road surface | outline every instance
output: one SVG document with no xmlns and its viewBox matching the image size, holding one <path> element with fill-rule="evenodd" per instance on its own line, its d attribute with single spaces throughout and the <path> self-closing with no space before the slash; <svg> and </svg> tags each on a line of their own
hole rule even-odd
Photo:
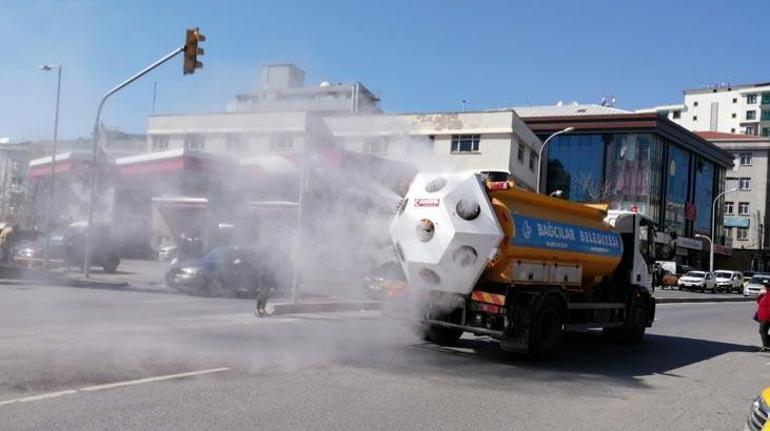
<svg viewBox="0 0 770 431">
<path fill-rule="evenodd" d="M 38 430 L 153 429 L 181 430 L 234 429 L 401 429 L 408 430 L 495 429 L 689 430 L 741 429 L 753 397 L 770 382 L 770 355 L 757 353 L 758 336 L 750 303 L 660 305 L 657 322 L 641 346 L 629 346 L 606 341 L 592 333 L 570 337 L 560 358 L 545 363 L 500 352 L 488 339 L 468 337 L 456 348 L 442 348 L 418 341 L 405 326 L 377 312 L 296 315 L 264 319 L 254 319 L 252 301 L 75 288 L 0 285 L 0 429 Z"/>
</svg>

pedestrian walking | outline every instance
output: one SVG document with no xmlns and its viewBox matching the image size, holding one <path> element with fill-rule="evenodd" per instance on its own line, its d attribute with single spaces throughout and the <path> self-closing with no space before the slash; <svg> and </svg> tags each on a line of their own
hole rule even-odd
<svg viewBox="0 0 770 431">
<path fill-rule="evenodd" d="M 770 351 L 770 295 L 768 295 L 768 287 L 770 287 L 770 281 L 765 281 L 761 290 L 757 298 L 757 310 L 755 315 L 755 319 L 759 324 L 759 330 L 762 342 L 761 352 L 766 352 Z"/>
<path fill-rule="evenodd" d="M 11 259 L 12 255 L 14 238 L 14 230 L 13 226 L 9 224 L 3 228 L 0 232 L 0 249 L 2 249 L 2 263 L 9 263 Z"/>
</svg>

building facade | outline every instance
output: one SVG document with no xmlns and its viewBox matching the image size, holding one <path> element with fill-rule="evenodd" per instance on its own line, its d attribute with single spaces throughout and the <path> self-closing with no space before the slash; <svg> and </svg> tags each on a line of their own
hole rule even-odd
<svg viewBox="0 0 770 431">
<path fill-rule="evenodd" d="M 626 114 L 549 116 L 547 110 L 536 116 L 528 116 L 523 109 L 522 119 L 543 141 L 554 132 L 570 127 L 576 128 L 573 132 L 560 135 L 551 140 L 545 150 L 543 188 L 548 194 L 560 190 L 563 198 L 581 202 L 608 202 L 611 208 L 637 211 L 650 217 L 659 225 L 678 233 L 677 261 L 704 269 L 708 267 L 708 246 L 695 235 L 711 236 L 712 222 L 718 233 L 721 226 L 721 207 L 717 212 L 717 218 L 712 220 L 712 204 L 715 197 L 724 190 L 725 173 L 733 164 L 732 155 L 694 134 L 655 113 L 639 114 Z M 730 252 L 723 247 L 716 250 L 722 253 Z"/>
<path fill-rule="evenodd" d="M 685 90 L 683 104 L 666 105 L 637 110 L 638 113 L 644 113 L 655 112 L 692 131 L 708 131 L 766 137 L 770 136 L 770 82 L 738 85 L 722 84 L 709 86 L 702 88 Z"/>
<path fill-rule="evenodd" d="M 697 132 L 700 136 L 732 154 L 734 158 L 734 168 L 727 171 L 725 188 L 727 192 L 722 200 L 724 208 L 723 234 L 726 244 L 731 245 L 733 251 L 731 256 L 725 256 L 717 260 L 718 266 L 725 268 L 734 268 L 740 270 L 764 271 L 770 268 L 768 262 L 770 257 L 765 249 L 768 243 L 768 235 L 766 231 L 768 212 L 768 156 L 770 152 L 770 138 L 715 132 Z"/>
</svg>

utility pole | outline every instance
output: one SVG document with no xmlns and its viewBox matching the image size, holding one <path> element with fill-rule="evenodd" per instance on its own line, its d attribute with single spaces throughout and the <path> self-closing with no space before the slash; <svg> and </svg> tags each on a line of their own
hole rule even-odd
<svg viewBox="0 0 770 431">
<path fill-rule="evenodd" d="M 59 112 L 61 83 L 62 65 L 43 65 L 39 67 L 46 72 L 57 68 L 57 86 L 53 137 L 51 163 L 49 195 L 46 203 L 45 218 L 45 239 L 43 255 L 43 269 L 47 269 L 49 262 L 49 256 L 51 229 L 51 218 L 54 211 L 56 162 L 58 134 Z"/>
</svg>

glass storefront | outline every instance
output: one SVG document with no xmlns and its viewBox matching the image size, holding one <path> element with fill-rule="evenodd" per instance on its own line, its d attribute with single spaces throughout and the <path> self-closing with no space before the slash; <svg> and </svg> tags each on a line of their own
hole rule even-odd
<svg viewBox="0 0 770 431">
<path fill-rule="evenodd" d="M 715 172 L 714 164 L 698 156 L 695 167 L 695 184 L 694 201 L 696 209 L 696 215 L 694 231 L 710 235 L 712 214 L 712 205 L 715 194 L 714 192 Z"/>
<path fill-rule="evenodd" d="M 603 167 L 604 163 L 604 145 L 601 135 L 576 135 L 565 134 L 556 137 L 549 142 L 547 150 L 547 174 L 546 193 L 551 193 L 561 189 L 563 198 L 577 202 L 597 202 L 603 200 L 605 188 Z"/>
<path fill-rule="evenodd" d="M 664 224 L 667 231 L 676 231 L 680 236 L 684 236 L 686 232 L 685 207 L 687 202 L 689 177 L 690 170 L 689 161 L 689 155 L 686 151 L 675 145 L 669 144 L 667 170 L 666 206 Z"/>
<path fill-rule="evenodd" d="M 607 150 L 608 155 L 606 171 L 608 177 L 610 208 L 628 210 L 634 208 L 656 221 L 660 219 L 661 194 L 651 192 L 662 188 L 662 177 L 663 143 L 660 139 L 650 134 L 616 134 L 609 140 Z"/>
</svg>

